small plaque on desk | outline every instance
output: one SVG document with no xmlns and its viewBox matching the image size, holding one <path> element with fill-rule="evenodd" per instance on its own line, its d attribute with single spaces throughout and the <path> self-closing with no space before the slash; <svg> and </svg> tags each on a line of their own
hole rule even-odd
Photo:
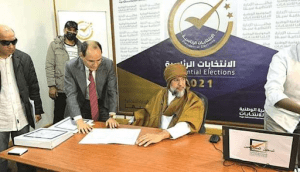
<svg viewBox="0 0 300 172">
<path fill-rule="evenodd" d="M 41 128 L 31 132 L 15 137 L 14 140 L 15 145 L 19 145 L 23 146 L 34 147 L 49 149 L 53 149 L 54 148 L 72 136 L 73 134 L 72 132 L 68 131 L 57 130 L 48 128 Z"/>
<path fill-rule="evenodd" d="M 9 151 L 8 152 L 9 155 L 19 155 L 19 156 L 27 152 L 29 150 L 26 148 L 17 148 L 19 147 L 15 148 Z"/>
</svg>

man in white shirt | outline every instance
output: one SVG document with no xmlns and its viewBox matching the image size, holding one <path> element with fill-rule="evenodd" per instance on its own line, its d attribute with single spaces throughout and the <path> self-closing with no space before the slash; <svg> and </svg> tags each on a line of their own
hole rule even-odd
<svg viewBox="0 0 300 172">
<path fill-rule="evenodd" d="M 148 145 L 162 141 L 164 139 L 170 138 L 175 139 L 192 132 L 198 132 L 203 123 L 204 113 L 204 102 L 193 92 L 189 90 L 190 86 L 188 80 L 186 79 L 187 73 L 185 66 L 178 64 L 171 64 L 167 66 L 164 72 L 164 76 L 167 83 L 167 88 L 164 88 L 157 93 L 148 103 L 145 108 L 134 112 L 134 121 L 133 125 L 152 127 L 164 129 L 160 133 L 154 134 L 146 134 L 142 136 L 137 140 L 136 145 L 143 146 L 147 147 Z"/>
<path fill-rule="evenodd" d="M 265 89 L 266 99 L 264 109 L 265 107 L 265 112 L 264 127 L 266 130 L 278 132 L 300 133 L 299 121 L 300 119 L 300 45 L 298 44 L 293 46 L 283 49 L 273 56 L 272 60 L 270 64 L 268 73 L 267 78 L 267 82 L 265 85 Z"/>
<path fill-rule="evenodd" d="M 29 126 L 35 127 L 34 119 L 37 123 L 41 119 L 41 115 L 43 113 L 42 103 L 40 97 L 38 80 L 37 79 L 33 63 L 29 55 L 21 51 L 16 49 L 17 38 L 16 38 L 13 30 L 5 25 L 0 25 L 0 82 L 1 80 L 0 89 L 0 152 L 8 148 L 10 134 L 13 142 L 16 136 L 29 132 Z M 19 171 L 34 171 L 31 167 L 18 163 L 17 163 Z M 0 159 L 0 171 L 7 171 L 7 161 L 3 159 Z M 28 99 L 34 100 L 36 116 L 32 115 L 33 111 L 32 107 Z"/>
<path fill-rule="evenodd" d="M 300 44 L 283 49 L 274 55 L 270 65 L 267 77 L 267 82 L 265 86 L 266 95 L 265 110 L 265 129 L 273 131 L 293 133 L 297 127 L 300 119 L 300 55 Z"/>
</svg>

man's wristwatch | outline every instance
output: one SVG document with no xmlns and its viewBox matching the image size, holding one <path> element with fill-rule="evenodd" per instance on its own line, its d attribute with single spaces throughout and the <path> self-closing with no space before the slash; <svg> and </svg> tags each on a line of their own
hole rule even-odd
<svg viewBox="0 0 300 172">
<path fill-rule="evenodd" d="M 116 119 L 116 114 L 114 112 L 113 114 L 109 114 L 109 117 L 115 119 Z"/>
</svg>

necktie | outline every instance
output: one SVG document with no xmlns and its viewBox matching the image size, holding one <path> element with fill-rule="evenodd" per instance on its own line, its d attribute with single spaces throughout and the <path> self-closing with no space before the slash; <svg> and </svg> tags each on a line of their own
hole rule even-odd
<svg viewBox="0 0 300 172">
<path fill-rule="evenodd" d="M 96 121 L 98 120 L 99 112 L 98 104 L 98 100 L 96 91 L 96 87 L 94 79 L 92 73 L 92 71 L 90 71 L 89 74 L 89 78 L 88 78 L 90 82 L 89 87 L 89 95 L 90 101 L 91 115 L 93 120 Z"/>
</svg>

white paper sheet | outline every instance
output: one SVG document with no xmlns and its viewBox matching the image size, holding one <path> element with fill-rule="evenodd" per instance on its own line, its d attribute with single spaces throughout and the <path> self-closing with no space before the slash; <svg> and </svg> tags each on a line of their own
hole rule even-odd
<svg viewBox="0 0 300 172">
<path fill-rule="evenodd" d="M 70 131 L 74 133 L 77 133 L 78 131 L 77 127 L 76 122 L 69 117 L 66 118 L 51 126 L 50 128 L 55 129 L 67 131 Z M 89 124 L 90 126 L 94 125 L 93 122 L 93 120 L 85 119 L 83 119 L 85 123 Z"/>
<path fill-rule="evenodd" d="M 84 137 L 79 143 L 80 144 L 107 144 L 111 143 L 120 144 L 134 145 L 136 141 L 141 130 L 142 129 L 94 129 Z"/>
</svg>

